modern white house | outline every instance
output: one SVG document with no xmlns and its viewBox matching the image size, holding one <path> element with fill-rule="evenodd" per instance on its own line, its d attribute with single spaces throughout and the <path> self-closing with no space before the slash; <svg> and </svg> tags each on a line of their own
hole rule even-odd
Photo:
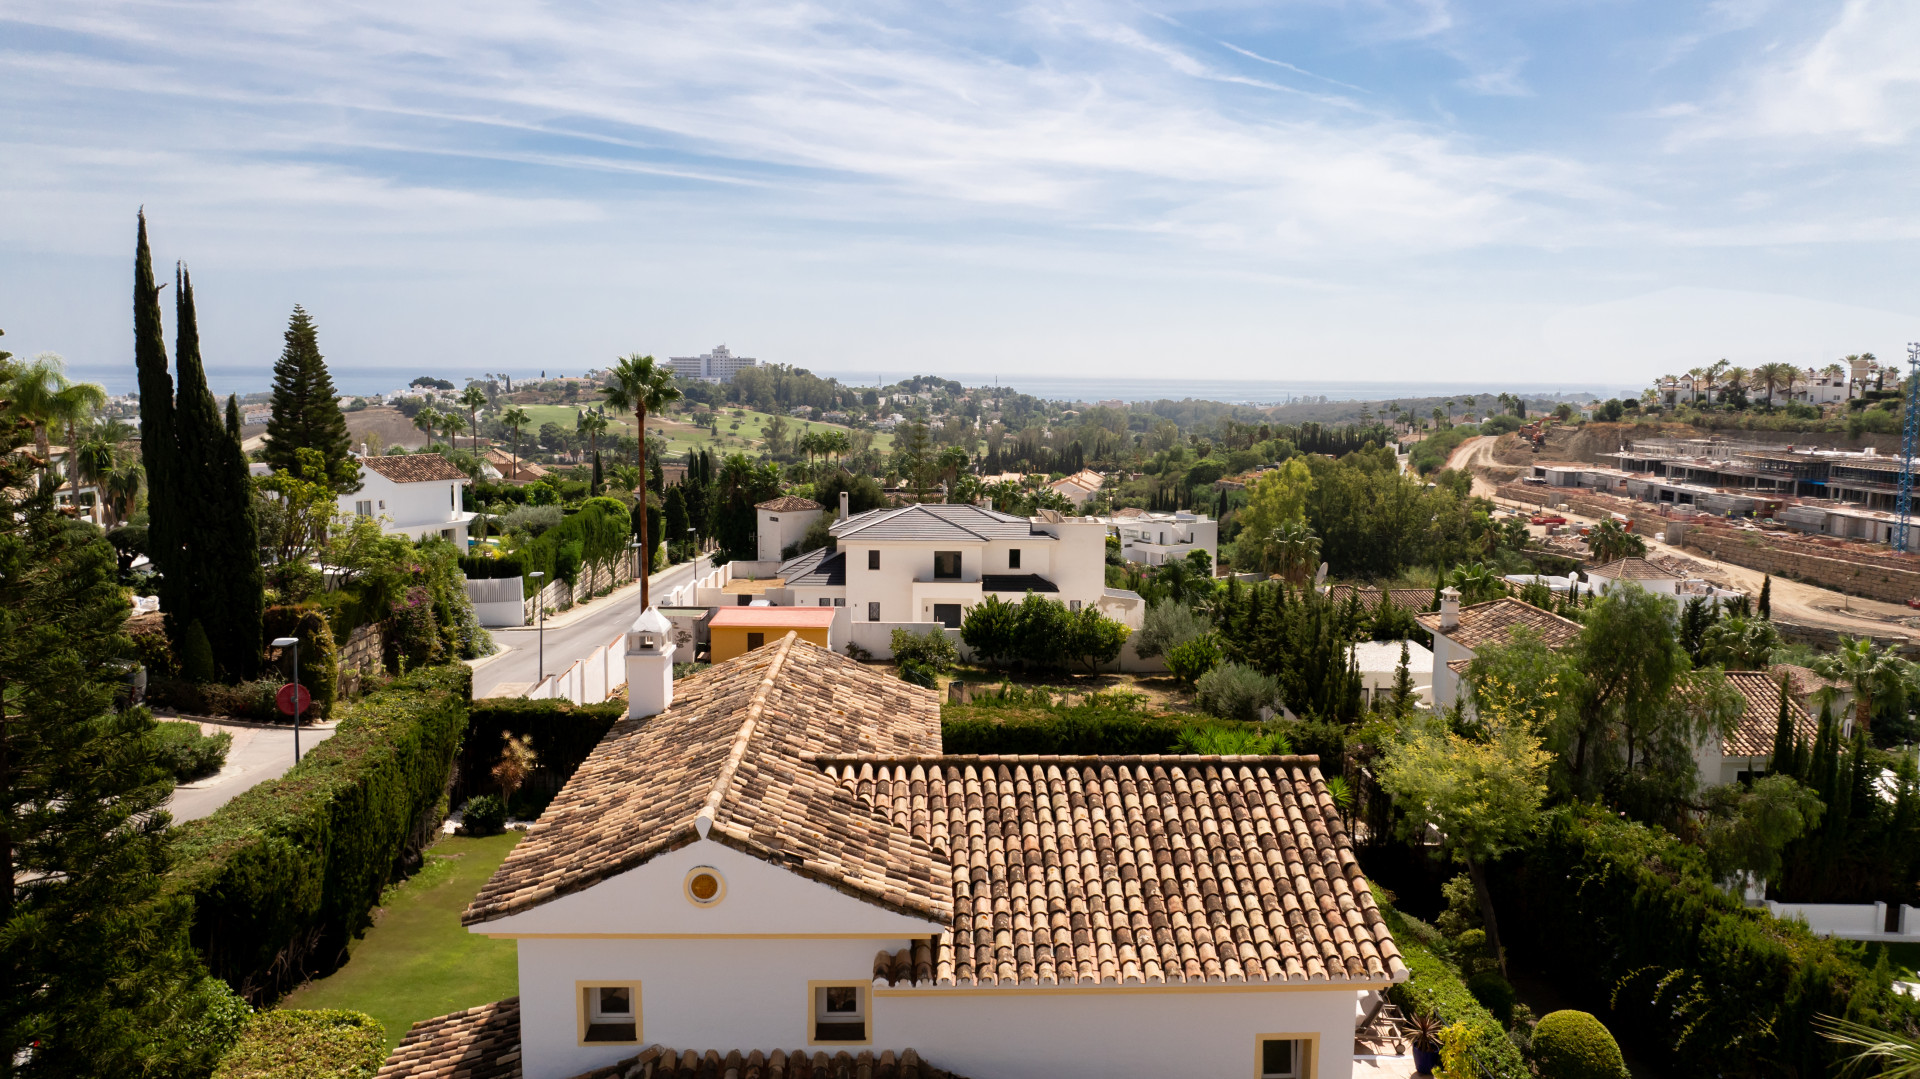
<svg viewBox="0 0 1920 1079">
<path fill-rule="evenodd" d="M 757 504 L 755 508 L 757 520 L 758 559 L 762 561 L 781 561 L 785 549 L 799 543 L 811 525 L 825 512 L 820 503 L 801 497 L 787 495 Z"/>
<path fill-rule="evenodd" d="M 1460 680 L 1480 647 L 1510 643 L 1515 627 L 1527 627 L 1553 649 L 1569 647 L 1581 634 L 1581 624 L 1511 597 L 1461 607 L 1459 590 L 1449 587 L 1442 590 L 1440 611 L 1416 614 L 1416 621 L 1432 634 L 1432 706 L 1437 709 L 1448 709 L 1464 696 Z"/>
<path fill-rule="evenodd" d="M 1218 571 L 1218 522 L 1204 514 L 1185 512 L 1159 512 L 1128 508 L 1104 517 L 1086 518 L 1099 521 L 1119 537 L 1123 556 L 1126 560 L 1155 565 L 1186 558 L 1193 550 L 1205 550 L 1209 556 L 1214 574 Z"/>
<path fill-rule="evenodd" d="M 1362 678 L 1362 704 L 1370 707 L 1377 701 L 1383 702 L 1391 699 L 1401 657 L 1402 647 L 1406 649 L 1408 670 L 1414 686 L 1415 696 L 1421 704 L 1431 707 L 1433 700 L 1434 653 L 1417 641 L 1363 641 L 1353 645 L 1353 660 Z"/>
<path fill-rule="evenodd" d="M 383 1079 L 665 1075 L 970 1076 L 974 1079 L 1103 1079 L 1123 1075 L 1247 1076 L 1256 1079 L 1352 1079 L 1361 999 L 1408 977 L 1314 757 L 991 757 L 942 753 L 938 696 L 790 635 L 674 684 L 666 619 L 647 611 L 628 634 L 629 716 L 608 733 L 464 912 L 468 931 L 517 944 L 518 997 L 416 1024 L 380 1071 Z"/>
<path fill-rule="evenodd" d="M 462 488 L 470 482 L 466 474 L 437 453 L 382 456 L 355 455 L 360 467 L 361 490 L 338 496 L 339 512 L 378 519 L 385 534 L 403 534 L 420 540 L 434 535 L 451 541 L 464 549 L 468 539 L 468 527 L 475 514 L 462 508 Z"/>
</svg>

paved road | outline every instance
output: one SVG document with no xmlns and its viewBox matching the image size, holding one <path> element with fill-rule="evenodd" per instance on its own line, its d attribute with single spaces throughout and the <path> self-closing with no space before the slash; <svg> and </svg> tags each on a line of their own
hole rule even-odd
<svg viewBox="0 0 1920 1079">
<path fill-rule="evenodd" d="M 215 776 L 176 788 L 165 805 L 176 823 L 207 816 L 252 786 L 284 774 L 293 763 L 294 739 L 292 727 L 280 728 L 240 726 L 201 721 L 202 733 L 226 732 L 233 737 L 226 764 Z M 300 733 L 300 749 L 303 754 L 333 734 L 333 726 L 303 727 Z"/>
<path fill-rule="evenodd" d="M 544 671 L 549 675 L 565 671 L 570 664 L 626 630 L 640 612 L 638 586 L 630 585 L 546 622 Z M 540 633 L 537 627 L 490 630 L 502 653 L 474 665 L 474 698 L 493 696 L 503 687 L 528 686 L 538 681 L 541 668 L 539 656 Z M 654 596 L 685 583 L 712 567 L 705 557 L 699 561 L 678 565 L 651 576 L 651 586 Z"/>
</svg>

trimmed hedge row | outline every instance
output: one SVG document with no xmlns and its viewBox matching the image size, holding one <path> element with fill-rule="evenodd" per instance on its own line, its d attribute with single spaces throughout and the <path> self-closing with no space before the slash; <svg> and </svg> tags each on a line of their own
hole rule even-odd
<svg viewBox="0 0 1920 1079">
<path fill-rule="evenodd" d="M 1598 810 L 1569 807 L 1555 812 L 1524 858 L 1507 859 L 1493 881 L 1508 946 L 1535 957 L 1572 996 L 1612 1005 L 1605 1023 L 1667 1053 L 1676 1075 L 1829 1075 L 1842 1055 L 1813 1028 L 1814 1016 L 1827 1014 L 1886 1028 L 1920 1018 L 1920 1004 L 1893 994 L 1885 964 L 1868 967 L 1862 944 L 1813 937 L 1803 926 L 1775 919 L 1763 909 L 1748 908 L 1713 883 L 1699 850 L 1659 830 L 1616 818 Z"/>
<path fill-rule="evenodd" d="M 995 704 L 943 706 L 942 733 L 944 751 L 949 754 L 1105 754 L 1124 755 L 1181 753 L 1181 734 L 1197 725 L 1262 731 L 1276 729 L 1287 736 L 1295 753 L 1320 755 L 1326 775 L 1340 775 L 1345 729 L 1337 724 L 1321 722 L 1283 723 L 1272 729 L 1254 723 L 1194 715 L 1157 715 L 1124 708 L 1083 705 L 1037 709 L 1019 709 Z"/>
<path fill-rule="evenodd" d="M 502 754 L 505 734 L 526 737 L 537 756 L 537 765 L 524 790 L 523 798 L 548 799 L 561 788 L 610 728 L 625 715 L 626 703 L 617 701 L 578 706 L 564 699 L 487 698 L 473 701 L 460 754 L 453 793 L 456 801 L 495 791 L 491 770 Z"/>
<path fill-rule="evenodd" d="M 249 1019 L 238 1040 L 214 1072 L 213 1079 L 373 1079 L 387 1058 L 385 1030 L 378 1021 L 363 1013 L 339 1010 L 275 1010 L 258 1012 Z"/>
<path fill-rule="evenodd" d="M 1389 999 L 1407 1015 L 1430 1011 L 1447 1024 L 1464 1023 L 1477 1032 L 1472 1059 L 1478 1070 L 1475 1074 L 1493 1079 L 1532 1079 L 1533 1074 L 1516 1046 L 1508 1039 L 1504 1025 L 1473 996 L 1451 964 L 1428 949 L 1392 906 L 1381 901 L 1376 890 L 1378 904 L 1412 977 L 1390 988 Z"/>
<path fill-rule="evenodd" d="M 194 903 L 193 941 L 210 969 L 251 1001 L 270 1000 L 310 975 L 330 970 L 344 959 L 346 941 L 366 927 L 382 891 L 431 836 L 442 818 L 450 771 L 466 724 L 472 672 L 464 664 L 420 669 L 347 706 L 334 735 L 311 750 L 289 773 L 246 791 L 209 817 L 186 823 L 174 831 L 174 865 L 165 887 Z"/>
</svg>

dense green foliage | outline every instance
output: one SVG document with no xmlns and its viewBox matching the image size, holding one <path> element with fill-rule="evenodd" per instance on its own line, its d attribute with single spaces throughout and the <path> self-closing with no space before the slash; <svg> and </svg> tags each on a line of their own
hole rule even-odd
<svg viewBox="0 0 1920 1079">
<path fill-rule="evenodd" d="M 1116 659 L 1131 632 L 1122 624 L 1106 616 L 1090 605 L 1071 612 L 1063 602 L 1030 592 L 1017 604 L 1011 604 L 992 594 L 968 610 L 961 627 L 961 638 L 976 658 L 996 668 L 1017 661 L 1029 671 L 1057 671 L 1076 661 L 1092 669 Z"/>
<path fill-rule="evenodd" d="M 462 826 L 464 834 L 477 837 L 495 835 L 502 832 L 509 815 L 506 802 L 499 796 L 492 794 L 483 794 L 469 800 L 464 808 Z"/>
<path fill-rule="evenodd" d="M 184 783 L 214 775 L 223 767 L 233 736 L 223 731 L 210 736 L 202 734 L 197 722 L 163 721 L 155 724 L 155 734 L 162 758 L 176 781 Z"/>
<path fill-rule="evenodd" d="M 1814 1029 L 1813 1018 L 1821 1014 L 1885 1024 L 1920 1018 L 1920 1005 L 1890 993 L 1886 967 L 1867 967 L 1859 945 L 1813 937 L 1804 929 L 1748 907 L 1713 883 L 1700 851 L 1662 832 L 1597 810 L 1569 807 L 1554 811 L 1524 858 L 1507 859 L 1494 878 L 1507 939 L 1516 951 L 1550 965 L 1563 988 L 1580 999 L 1611 1002 L 1609 1024 L 1667 1052 L 1677 1074 L 1762 1075 L 1826 1075 L 1838 1057 Z"/>
<path fill-rule="evenodd" d="M 1478 1075 L 1495 1079 L 1531 1079 L 1532 1073 L 1508 1037 L 1501 1022 L 1481 1004 L 1467 988 L 1454 966 L 1434 951 L 1431 928 L 1423 935 L 1391 906 L 1383 902 L 1380 908 L 1410 973 L 1409 979 L 1390 988 L 1388 997 L 1407 1014 L 1433 1014 L 1447 1024 L 1464 1023 L 1475 1031 L 1474 1060 Z"/>
<path fill-rule="evenodd" d="M 168 892 L 186 898 L 196 910 L 192 938 L 211 969 L 253 1000 L 271 999 L 315 970 L 326 970 L 342 955 L 347 938 L 365 928 L 382 889 L 433 833 L 442 817 L 448 778 L 467 720 L 471 672 L 462 665 L 417 670 L 347 707 L 334 736 L 313 749 L 286 775 L 251 788 L 212 815 L 175 829 Z"/>
<path fill-rule="evenodd" d="M 1270 581 L 1247 586 L 1233 578 L 1220 598 L 1216 615 L 1224 658 L 1276 678 L 1285 704 L 1297 715 L 1353 722 L 1361 716 L 1360 677 L 1347 660 L 1351 644 L 1361 635 L 1357 602 L 1343 607 L 1312 589 L 1297 590 L 1283 582 Z"/>
<path fill-rule="evenodd" d="M 1604 1025 L 1590 1013 L 1572 1010 L 1560 1010 L 1542 1017 L 1534 1030 L 1532 1044 L 1534 1059 L 1543 1074 L 1562 1079 L 1627 1079 L 1627 1071 L 1618 1045 Z"/>
<path fill-rule="evenodd" d="M 298 639 L 298 682 L 309 690 L 311 701 L 308 717 L 316 722 L 330 717 L 338 695 L 339 663 L 338 651 L 329 620 L 324 611 L 316 607 L 277 606 L 266 609 L 263 620 L 266 639 L 270 641 L 290 636 Z M 288 648 L 281 656 L 277 677 L 290 681 L 294 680 L 294 649 Z"/>
<path fill-rule="evenodd" d="M 339 407 L 338 396 L 318 346 L 316 327 L 304 309 L 295 305 L 284 335 L 283 352 L 275 364 L 270 417 L 266 431 L 265 460 L 275 471 L 296 473 L 299 449 L 313 449 L 321 455 L 328 480 L 336 493 L 346 493 L 360 489 L 359 467 L 350 455 L 351 444 L 345 418 Z"/>
<path fill-rule="evenodd" d="M 1430 433 L 1426 438 L 1413 444 L 1410 454 L 1410 464 L 1416 473 L 1424 477 L 1445 466 L 1446 462 L 1453 452 L 1463 442 L 1482 433 L 1481 428 L 1474 424 L 1458 424 Z"/>
<path fill-rule="evenodd" d="M 543 578 L 524 577 L 525 595 L 531 596 L 544 586 L 556 580 L 574 584 L 582 570 L 597 567 L 608 572 L 621 559 L 629 556 L 628 544 L 633 530 L 629 508 L 616 500 L 605 496 L 588 499 L 578 512 L 566 515 L 557 526 L 546 530 L 512 553 L 520 562 L 522 573 L 538 571 L 544 574 Z M 466 559 L 462 565 L 480 560 Z"/>
<path fill-rule="evenodd" d="M 516 795 L 512 805 L 522 817 L 535 817 L 615 723 L 625 716 L 625 706 L 619 701 L 577 707 L 565 699 L 486 698 L 474 701 L 469 712 L 467 730 L 461 746 L 454 789 L 456 801 L 494 790 L 491 769 L 500 758 L 507 736 L 525 739 L 537 758 L 537 767 Z"/>
<path fill-rule="evenodd" d="M 174 760 L 145 708 L 113 709 L 131 643 L 123 633 L 129 610 L 117 584 L 114 551 L 94 527 L 65 518 L 54 507 L 50 488 L 29 481 L 27 456 L 0 451 L 0 1072 L 15 1076 L 203 1075 L 230 1042 L 239 1015 L 227 988 L 206 975 L 187 942 L 189 908 L 158 897 L 169 860 L 164 802 L 172 788 Z M 0 450 L 11 451 L 21 428 L 0 421 Z"/>
<path fill-rule="evenodd" d="M 377 1021 L 363 1013 L 348 1011 L 269 1010 L 256 1013 L 248 1020 L 236 1043 L 214 1073 L 214 1079 L 372 1079 L 386 1058 L 385 1031 Z"/>
<path fill-rule="evenodd" d="M 150 490 L 149 556 L 160 575 L 159 592 L 170 636 L 178 643 L 196 621 L 206 633 L 217 674 L 229 680 L 251 679 L 260 662 L 264 581 L 248 465 L 237 439 L 231 435 L 207 386 L 201 361 L 191 281 L 182 269 L 175 281 L 177 392 L 168 370 L 157 294 L 143 214 L 137 239 L 135 294 L 136 361 L 140 379 L 142 452 Z"/>
</svg>

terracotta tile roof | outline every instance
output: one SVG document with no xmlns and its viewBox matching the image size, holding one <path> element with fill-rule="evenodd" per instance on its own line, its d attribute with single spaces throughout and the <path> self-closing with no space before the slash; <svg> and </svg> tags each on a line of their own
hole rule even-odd
<svg viewBox="0 0 1920 1079">
<path fill-rule="evenodd" d="M 960 1079 L 923 1061 L 914 1050 L 830 1054 L 804 1051 L 681 1051 L 655 1045 L 616 1063 L 579 1074 L 572 1079 L 640 1079 L 651 1076 L 718 1079 L 723 1076 L 760 1076 L 766 1079 L 822 1079 L 858 1076 L 868 1079 Z M 376 1079 L 521 1079 L 519 1002 L 517 997 L 416 1023 L 378 1072 Z"/>
<path fill-rule="evenodd" d="M 1767 671 L 1729 671 L 1724 674 L 1728 684 L 1740 692 L 1747 702 L 1737 729 L 1723 741 L 1722 752 L 1726 757 L 1766 757 L 1771 755 L 1779 720 L 1780 676 Z M 1811 744 L 1817 734 L 1817 723 L 1794 698 L 1790 687 L 1788 707 L 1797 735 Z"/>
<path fill-rule="evenodd" d="M 386 456 L 366 456 L 358 458 L 360 465 L 396 483 L 408 483 L 459 480 L 465 480 L 468 476 L 437 453 Z"/>
<path fill-rule="evenodd" d="M 377 1073 L 378 1079 L 520 1079 L 519 1000 L 515 997 L 415 1023 Z"/>
<path fill-rule="evenodd" d="M 756 504 L 755 509 L 776 512 L 793 512 L 824 509 L 822 504 L 802 497 L 787 495 Z"/>
<path fill-rule="evenodd" d="M 1820 690 L 1832 686 L 1839 688 L 1837 684 L 1827 679 L 1806 667 L 1792 664 L 1774 664 L 1768 670 L 1776 681 L 1783 673 L 1791 679 L 1790 690 L 1794 697 L 1804 700 Z"/>
<path fill-rule="evenodd" d="M 659 1076 L 680 1079 L 961 1079 L 926 1063 L 914 1050 L 848 1053 L 845 1049 L 833 1054 L 818 1050 L 810 1054 L 804 1050 L 761 1052 L 678 1050 L 652 1045 L 632 1058 L 576 1076 L 570 1079 L 652 1079 Z"/>
<path fill-rule="evenodd" d="M 506 478 L 512 480 L 537 480 L 547 476 L 547 470 L 541 466 L 522 457 L 516 462 L 514 456 L 503 450 L 497 449 L 489 449 L 484 456 L 487 462 L 491 464 Z"/>
<path fill-rule="evenodd" d="M 1472 660 L 1467 659 L 1449 661 L 1446 665 L 1449 669 L 1457 675 L 1464 675 L 1471 666 Z"/>
<path fill-rule="evenodd" d="M 971 985 L 1373 981 L 1402 980 L 1407 975 L 1317 767 L 1317 757 L 1107 756 L 1103 757 L 957 756 L 891 759 L 819 757 L 818 764 L 898 829 L 924 841 L 953 867 L 952 931 L 936 940 L 876 957 L 876 976 L 891 982 Z"/>
<path fill-rule="evenodd" d="M 1429 589 L 1394 588 L 1387 590 L 1397 608 L 1417 612 L 1429 608 L 1433 603 L 1433 592 Z M 1344 584 L 1335 584 L 1328 589 L 1328 598 L 1334 602 L 1344 604 L 1349 594 L 1357 591 L 1362 605 L 1371 610 L 1377 607 L 1380 600 L 1381 590 L 1375 587 Z"/>
<path fill-rule="evenodd" d="M 467 926 L 497 919 L 583 889 L 694 841 L 703 835 L 876 904 L 944 923 L 951 917 L 953 894 L 950 870 L 924 841 L 893 829 L 839 790 L 830 778 L 800 759 L 803 752 L 938 754 L 941 742 L 938 696 L 788 634 L 779 641 L 678 682 L 673 707 L 654 720 L 622 720 L 611 729 L 462 915 Z"/>
<path fill-rule="evenodd" d="M 1684 578 L 1684 574 L 1677 574 L 1642 557 L 1626 557 L 1588 570 L 1590 575 L 1597 575 L 1617 580 L 1671 580 Z"/>
<path fill-rule="evenodd" d="M 1453 642 L 1471 650 L 1489 644 L 1506 644 L 1514 626 L 1525 625 L 1539 635 L 1550 647 L 1561 648 L 1571 644 L 1582 632 L 1580 624 L 1514 598 L 1507 597 L 1460 608 L 1458 626 L 1442 633 Z M 1437 611 L 1415 614 L 1416 621 L 1431 632 L 1440 633 L 1440 615 Z"/>
</svg>

